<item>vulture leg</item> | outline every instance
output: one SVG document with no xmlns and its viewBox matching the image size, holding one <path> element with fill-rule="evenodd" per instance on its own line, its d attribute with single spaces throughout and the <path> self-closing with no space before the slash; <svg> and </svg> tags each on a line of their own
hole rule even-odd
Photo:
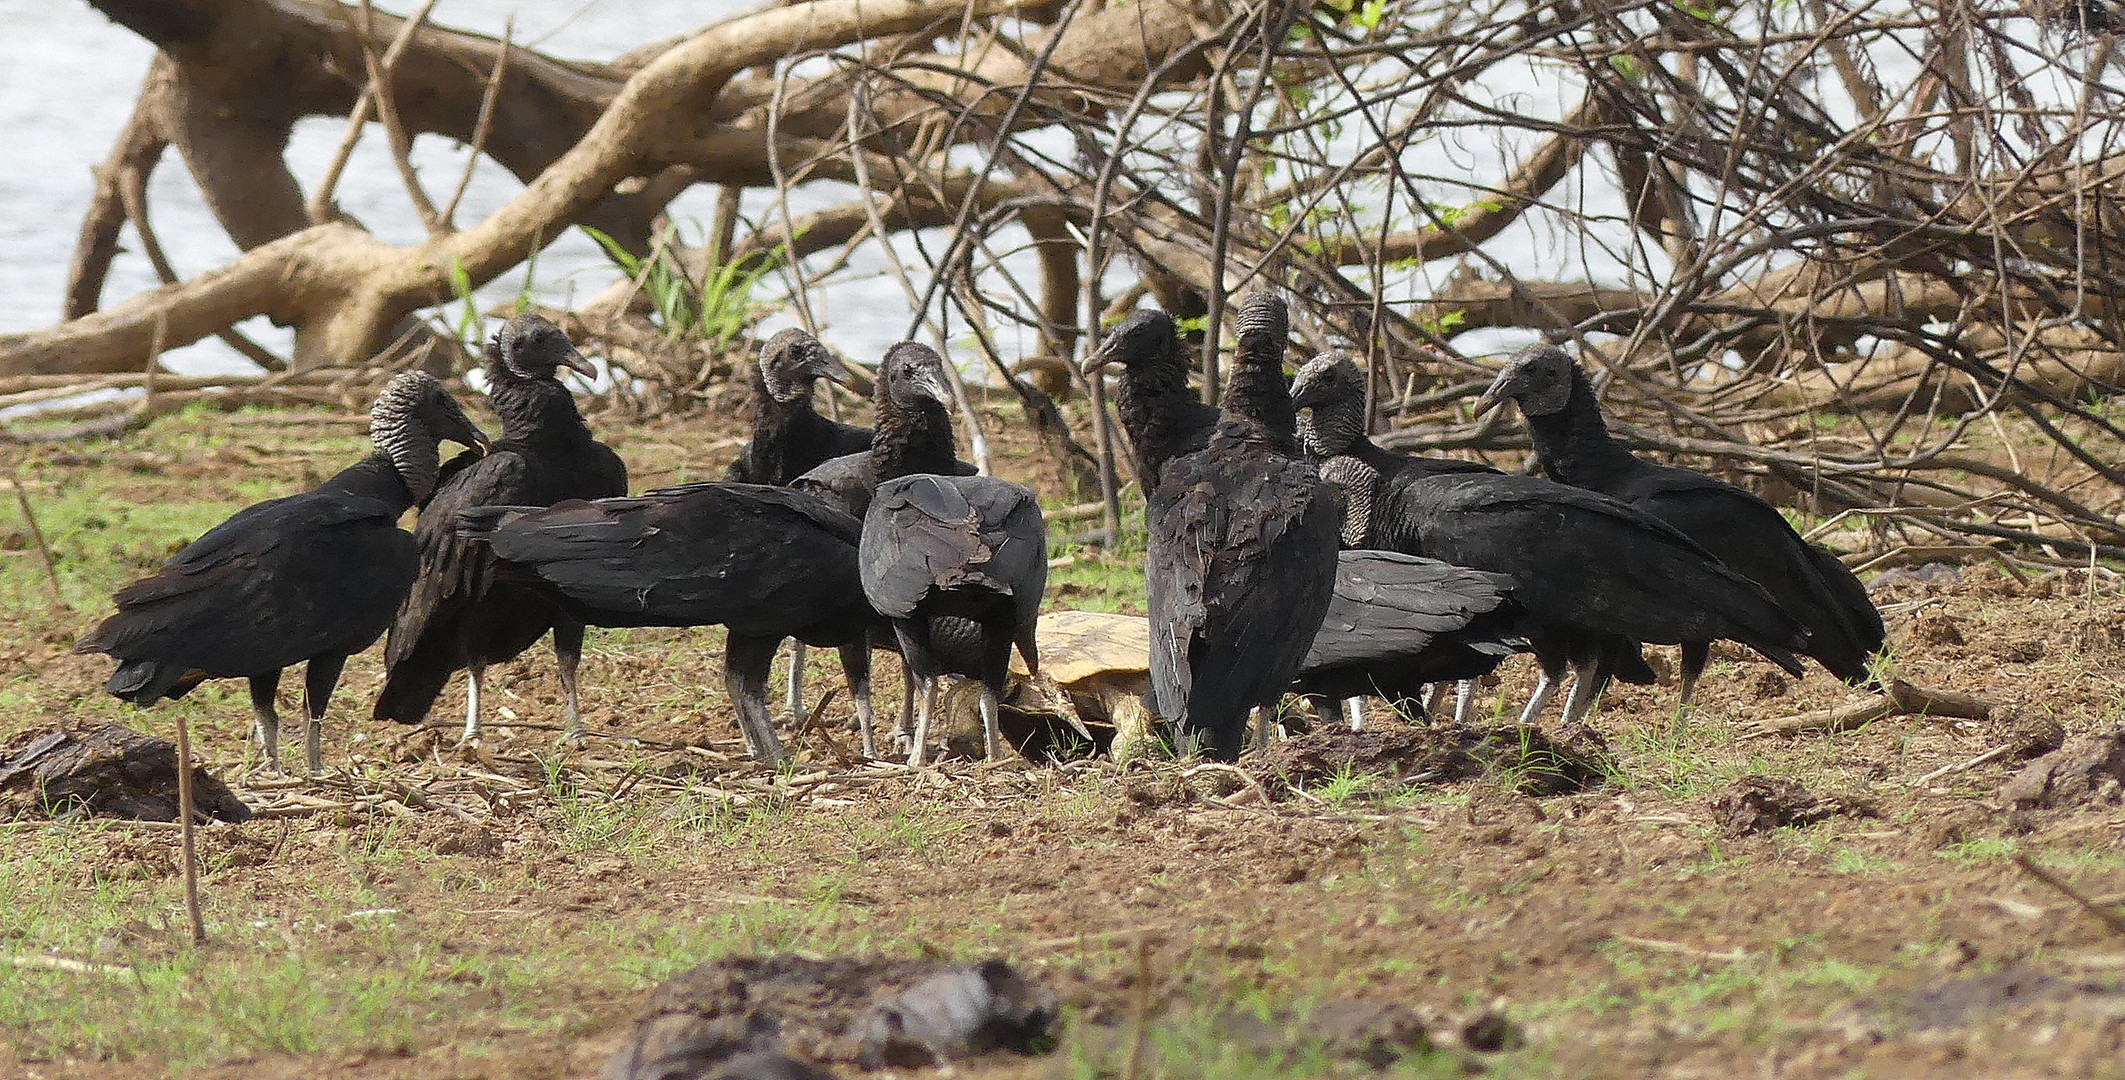
<svg viewBox="0 0 2125 1080">
<path fill-rule="evenodd" d="M 1689 707 L 1695 687 L 1707 665 L 1709 657 L 1709 642 L 1686 642 L 1681 645 L 1681 691 L 1677 709 Z"/>
<path fill-rule="evenodd" d="M 877 758 L 877 753 L 874 732 L 874 713 L 872 705 L 871 660 L 869 644 L 866 639 L 860 638 L 855 642 L 841 646 L 839 651 L 857 719 L 862 752 L 866 758 Z M 803 647 L 800 641 L 792 657 L 800 656 Z"/>
<path fill-rule="evenodd" d="M 1449 684 L 1442 682 L 1430 685 L 1425 703 L 1425 713 L 1428 720 L 1443 714 L 1447 711 L 1448 697 L 1450 690 Z M 1459 718 L 1459 707 L 1456 701 L 1454 713 L 1457 719 Z"/>
<path fill-rule="evenodd" d="M 801 722 L 807 714 L 803 690 L 803 672 L 806 654 L 806 645 L 803 641 L 792 640 L 786 688 L 786 711 L 792 723 Z M 844 662 L 846 662 L 846 653 L 844 649 Z"/>
<path fill-rule="evenodd" d="M 1353 732 L 1362 732 L 1365 728 L 1366 711 L 1364 698 L 1354 697 L 1343 703 L 1346 722 L 1349 730 Z"/>
<path fill-rule="evenodd" d="M 1476 702 L 1477 681 L 1473 679 L 1459 681 L 1456 685 L 1453 715 L 1457 726 L 1466 727 L 1473 721 Z"/>
<path fill-rule="evenodd" d="M 578 621 L 557 616 L 552 631 L 554 649 L 558 663 L 559 677 L 563 691 L 565 728 L 562 740 L 567 745 L 579 745 L 584 738 L 580 714 L 577 677 L 585 635 L 585 625 Z"/>
<path fill-rule="evenodd" d="M 1608 674 L 1604 667 L 1597 662 L 1573 664 L 1574 678 L 1564 708 L 1563 722 L 1566 727 L 1583 722 L 1592 712 L 1600 694 L 1608 681 Z"/>
<path fill-rule="evenodd" d="M 901 706 L 897 734 L 898 744 L 897 749 L 904 750 L 913 737 L 916 707 L 917 679 L 914 673 L 903 664 L 901 687 Z"/>
<path fill-rule="evenodd" d="M 485 662 L 477 662 L 467 666 L 466 718 L 464 730 L 459 745 L 464 746 L 478 745 L 481 735 L 480 715 L 482 686 Z"/>
<path fill-rule="evenodd" d="M 1271 743 L 1271 730 L 1273 723 L 1270 707 L 1257 705 L 1253 711 L 1254 747 L 1258 752 L 1267 750 Z"/>
<path fill-rule="evenodd" d="M 990 761 L 1000 760 L 1003 741 L 1000 729 L 998 695 L 987 684 L 981 684 L 978 694 L 978 705 L 983 726 L 985 760 Z"/>
<path fill-rule="evenodd" d="M 268 674 L 253 676 L 249 679 L 250 696 L 255 718 L 254 732 L 267 763 L 276 772 L 281 771 L 278 750 L 279 720 L 274 706 L 281 672 L 276 670 Z"/>
<path fill-rule="evenodd" d="M 322 771 L 321 756 L 322 724 L 331 698 L 347 658 L 343 656 L 324 656 L 311 659 L 307 664 L 305 680 L 305 709 L 307 717 L 305 748 L 307 768 L 314 775 Z"/>
<path fill-rule="evenodd" d="M 1539 668 L 1538 683 L 1518 718 L 1521 725 L 1533 725 L 1554 695 L 1562 676 L 1562 670 L 1552 671 L 1548 665 L 1544 665 Z"/>
<path fill-rule="evenodd" d="M 938 698 L 940 679 L 915 677 L 921 682 L 919 699 L 909 753 L 908 764 L 912 767 L 918 767 L 924 764 L 924 750 Z"/>
<path fill-rule="evenodd" d="M 774 731 L 767 707 L 767 691 L 773 657 L 779 646 L 778 639 L 731 636 L 726 641 L 726 687 L 736 707 L 738 724 L 752 757 L 766 764 L 780 764 L 787 756 Z"/>
</svg>

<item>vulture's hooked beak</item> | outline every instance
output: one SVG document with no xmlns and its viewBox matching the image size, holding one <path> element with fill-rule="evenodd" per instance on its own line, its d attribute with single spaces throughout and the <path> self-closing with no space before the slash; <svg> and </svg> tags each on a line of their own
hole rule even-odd
<svg viewBox="0 0 2125 1080">
<path fill-rule="evenodd" d="M 915 393 L 949 408 L 953 402 L 951 391 L 940 371 L 925 365 L 912 372 L 909 379 L 909 386 Z"/>
<path fill-rule="evenodd" d="M 845 364 L 829 350 L 822 346 L 815 349 L 807 362 L 807 369 L 813 374 L 845 387 L 851 387 L 853 376 Z"/>
<path fill-rule="evenodd" d="M 1511 398 L 1520 390 L 1516 373 L 1510 367 L 1502 371 L 1474 402 L 1475 415 L 1480 416 L 1488 413 Z"/>
<path fill-rule="evenodd" d="M 559 359 L 559 364 L 593 381 L 597 378 L 597 371 L 581 353 L 571 345 Z"/>
<path fill-rule="evenodd" d="M 1085 357 L 1080 366 L 1081 373 L 1087 380 L 1096 378 L 1109 366 L 1118 360 L 1120 334 L 1112 334 Z"/>
</svg>

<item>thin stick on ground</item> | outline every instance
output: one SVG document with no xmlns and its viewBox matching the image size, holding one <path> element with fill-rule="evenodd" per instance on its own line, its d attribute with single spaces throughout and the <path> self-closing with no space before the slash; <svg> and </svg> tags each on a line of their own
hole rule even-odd
<svg viewBox="0 0 2125 1080">
<path fill-rule="evenodd" d="M 19 510 L 37 548 L 52 595 L 54 606 L 60 606 L 64 604 L 54 558 L 46 537 L 38 523 L 19 477 L 10 477 L 10 482 Z"/>
<path fill-rule="evenodd" d="M 2013 860 L 2021 870 L 2039 882 L 2053 889 L 2099 920 L 2113 933 L 2125 935 L 2125 916 L 2095 902 L 2049 871 L 2039 866 L 2025 853 L 2017 852 Z"/>
<path fill-rule="evenodd" d="M 181 711 L 176 716 L 178 771 L 178 795 L 184 902 L 193 945 L 204 945 L 207 940 L 198 895 L 198 864 L 195 840 L 193 778 L 188 723 Z"/>
<path fill-rule="evenodd" d="M 1136 984 L 1131 1000 L 1131 1016 L 1127 1054 L 1121 1075 L 1121 1080 L 1136 1080 L 1140 1077 L 1147 1038 L 1151 997 L 1150 937 L 1140 932 L 1135 938 L 1136 970 Z"/>
<path fill-rule="evenodd" d="M 1977 698 L 1948 691 L 1923 688 L 1896 678 L 1891 680 L 1885 693 L 1851 704 L 1822 709 L 1783 718 L 1746 723 L 1740 738 L 1747 739 L 1771 735 L 1793 735 L 1811 731 L 1834 732 L 1849 731 L 1890 716 L 1921 715 L 1982 720 L 1988 718 L 1995 705 Z"/>
</svg>

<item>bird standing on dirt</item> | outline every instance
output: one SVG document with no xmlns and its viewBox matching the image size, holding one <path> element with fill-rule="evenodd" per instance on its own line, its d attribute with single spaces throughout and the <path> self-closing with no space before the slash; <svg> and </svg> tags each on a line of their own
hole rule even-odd
<svg viewBox="0 0 2125 1080">
<path fill-rule="evenodd" d="M 731 483 L 704 483 L 659 490 L 637 497 L 564 502 L 550 508 L 487 506 L 462 511 L 459 530 L 465 538 L 486 542 L 500 559 L 495 579 L 529 583 L 549 591 L 571 616 L 595 626 L 727 626 L 724 670 L 742 732 L 755 759 L 774 765 L 787 757 L 768 716 L 766 690 L 772 656 L 784 637 L 841 648 L 866 755 L 876 755 L 871 723 L 869 635 L 885 625 L 864 597 L 856 563 L 861 522 L 817 497 L 787 488 Z"/>
<path fill-rule="evenodd" d="M 369 647 L 383 634 L 413 583 L 420 563 L 414 539 L 396 524 L 407 509 L 432 497 L 440 467 L 439 440 L 448 439 L 482 450 L 489 442 L 439 382 L 424 373 L 395 375 L 373 406 L 370 433 L 375 452 L 310 491 L 254 505 L 231 517 L 169 559 L 157 574 L 115 594 L 118 610 L 76 646 L 78 652 L 103 652 L 121 661 L 107 684 L 110 693 L 141 706 L 181 697 L 206 678 L 248 677 L 257 739 L 270 766 L 279 769 L 276 694 L 282 670 L 305 660 L 306 763 L 312 773 L 321 770 L 321 722 L 347 658 Z"/>
<path fill-rule="evenodd" d="M 1516 354 L 1477 401 L 1481 408 L 1512 399 L 1525 416 L 1543 471 L 1551 480 L 1611 496 L 1679 530 L 1743 576 L 1755 582 L 1804 627 L 1809 638 L 1802 651 L 1848 684 L 1859 686 L 1871 681 L 1869 662 L 1886 638 L 1883 621 L 1862 583 L 1831 552 L 1805 541 L 1776 509 L 1748 491 L 1693 471 L 1654 464 L 1634 456 L 1610 435 L 1588 377 L 1562 349 L 1540 343 Z M 1689 640 L 1682 643 L 1682 704 L 1687 705 L 1709 657 L 1709 641 Z"/>
<path fill-rule="evenodd" d="M 1002 752 L 998 710 L 1008 677 L 1008 656 L 1015 642 L 1031 673 L 1039 673 L 1035 629 L 1046 578 L 1046 533 L 1036 496 L 1027 488 L 992 477 L 939 475 L 918 465 L 953 461 L 948 390 L 942 376 L 942 360 L 927 347 L 909 341 L 890 348 L 880 370 L 879 439 L 871 454 L 876 486 L 865 513 L 859 556 L 863 592 L 877 612 L 890 620 L 917 692 L 917 716 L 909 747 L 909 764 L 922 765 L 942 675 L 953 674 L 979 679 L 985 755 L 993 761 Z M 909 440 L 922 454 L 902 454 L 884 435 L 894 429 L 923 432 L 930 437 Z"/>
<path fill-rule="evenodd" d="M 725 481 L 783 486 L 826 460 L 867 450 L 874 433 L 869 429 L 841 423 L 819 414 L 812 405 L 814 387 L 821 378 L 840 383 L 848 378 L 848 371 L 818 339 L 799 328 L 788 328 L 769 338 L 751 369 L 750 406 L 753 435 L 726 471 Z M 787 710 L 793 718 L 802 715 L 805 645 L 801 639 L 793 644 L 787 682 Z"/>
<path fill-rule="evenodd" d="M 1204 449 L 1221 415 L 1218 408 L 1196 398 L 1188 387 L 1189 369 L 1174 320 L 1163 312 L 1143 308 L 1132 313 L 1113 329 L 1084 363 L 1085 378 L 1098 378 L 1103 370 L 1118 363 L 1123 369 L 1115 405 L 1133 448 L 1141 491 L 1148 498 L 1156 487 L 1160 470 L 1172 459 Z"/>
<path fill-rule="evenodd" d="M 564 499 L 591 499 L 625 494 L 628 473 L 618 455 L 592 437 L 569 391 L 555 376 L 563 365 L 587 376 L 595 374 L 560 329 L 539 315 L 526 313 L 509 319 L 487 349 L 490 400 L 503 424 L 502 437 L 490 455 L 448 477 L 422 513 L 415 534 L 420 550 L 420 574 L 391 628 L 387 649 L 387 674 L 372 716 L 411 724 L 423 721 L 454 671 L 468 671 L 464 743 L 476 743 L 480 735 L 481 686 L 486 666 L 514 658 L 552 629 L 564 695 L 568 738 L 581 737 L 576 678 L 584 633 L 582 621 L 562 610 L 550 594 L 530 584 L 497 579 L 491 549 L 457 534 L 460 512 L 481 505 L 546 506 Z"/>
<path fill-rule="evenodd" d="M 1509 655 L 1528 647 L 1516 628 L 1524 614 L 1510 598 L 1513 581 L 1508 577 L 1385 550 L 1345 550 L 1339 554 L 1334 596 L 1295 681 L 1294 690 L 1323 700 L 1316 705 L 1374 695 L 1412 714 L 1419 714 L 1426 685 L 1474 679 L 1491 672 Z"/>
<path fill-rule="evenodd" d="M 1288 315 L 1282 299 L 1257 293 L 1242 303 L 1237 316 L 1238 350 L 1216 428 L 1204 448 L 1166 461 L 1148 503 L 1147 583 L 1152 635 L 1151 676 L 1158 712 L 1176 724 L 1183 740 L 1204 742 L 1210 755 L 1226 761 L 1239 757 L 1251 708 L 1263 710 L 1257 726 L 1266 733 L 1268 716 L 1296 675 L 1333 596 L 1340 518 L 1333 493 L 1297 451 L 1295 415 L 1282 367 L 1288 336 Z"/>
<path fill-rule="evenodd" d="M 1568 725 L 1590 714 L 1608 678 L 1640 660 L 1636 643 L 1721 639 L 1741 641 L 1797 675 L 1800 667 L 1790 651 L 1801 643 L 1801 628 L 1756 584 L 1737 574 L 1672 527 L 1606 496 L 1535 477 L 1509 476 L 1469 463 L 1398 455 L 1377 447 L 1363 432 L 1363 376 L 1349 360 L 1328 354 L 1307 364 L 1294 382 L 1294 401 L 1313 413 L 1302 429 L 1308 449 L 1344 502 L 1343 540 L 1351 546 L 1399 551 L 1505 575 L 1514 580 L 1513 598 L 1527 613 L 1522 628 L 1536 654 L 1542 676 L 1520 719 L 1532 724 L 1570 667 L 1576 676 L 1564 710 Z"/>
</svg>

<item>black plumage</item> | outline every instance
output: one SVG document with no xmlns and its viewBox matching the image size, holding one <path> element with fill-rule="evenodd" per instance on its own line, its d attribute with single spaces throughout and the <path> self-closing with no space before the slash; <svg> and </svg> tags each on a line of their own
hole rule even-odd
<svg viewBox="0 0 2125 1080">
<path fill-rule="evenodd" d="M 455 670 L 468 670 L 465 741 L 479 738 L 481 684 L 486 666 L 514 658 L 551 630 L 560 671 L 569 737 L 581 734 L 575 682 L 585 625 L 560 607 L 549 593 L 528 583 L 497 578 L 490 548 L 457 535 L 458 514 L 471 507 L 490 505 L 547 506 L 565 499 L 591 499 L 625 494 L 628 474 L 618 455 L 592 437 L 568 390 L 554 374 L 562 365 L 587 375 L 592 371 L 559 328 L 533 313 L 510 318 L 488 348 L 489 398 L 502 423 L 502 438 L 488 456 L 452 475 L 423 511 L 415 533 L 420 549 L 420 574 L 392 626 L 386 652 L 387 674 L 372 716 L 411 724 L 423 721 Z"/>
<path fill-rule="evenodd" d="M 820 378 L 843 382 L 848 371 L 816 338 L 799 328 L 788 328 L 768 339 L 751 368 L 750 405 L 753 435 L 726 471 L 725 481 L 775 485 L 787 484 L 827 460 L 867 450 L 873 434 L 870 429 L 841 423 L 820 415 L 812 406 L 813 389 Z M 793 646 L 787 685 L 787 708 L 792 718 L 801 715 L 805 647 L 801 641 Z"/>
<path fill-rule="evenodd" d="M 406 510 L 432 496 L 439 468 L 438 440 L 448 439 L 483 448 L 488 441 L 439 383 L 424 373 L 403 373 L 393 378 L 372 409 L 371 436 L 376 451 L 310 491 L 254 505 L 231 517 L 169 559 L 157 574 L 115 594 L 118 611 L 78 644 L 77 651 L 106 653 L 120 661 L 107 686 L 112 694 L 141 706 L 181 697 L 206 678 L 248 677 L 258 739 L 268 761 L 278 768 L 278 728 L 275 697 L 282 670 L 305 661 L 306 761 L 313 773 L 321 767 L 321 721 L 346 660 L 380 638 L 414 581 L 419 561 L 414 538 L 397 525 Z"/>
<path fill-rule="evenodd" d="M 957 458 L 949 408 L 949 395 L 942 359 L 933 349 L 908 341 L 891 347 L 880 362 L 874 397 L 876 426 L 868 449 L 827 460 L 789 482 L 789 486 L 826 499 L 860 519 L 865 516 L 873 493 L 884 480 L 916 473 L 963 476 L 977 475 L 978 467 Z"/>
<path fill-rule="evenodd" d="M 1763 589 L 1808 632 L 1802 651 L 1848 684 L 1861 685 L 1871 680 L 1869 661 L 1885 640 L 1884 624 L 1865 588 L 1834 554 L 1803 539 L 1774 507 L 1741 488 L 1692 471 L 1655 464 L 1638 458 L 1610 436 L 1588 377 L 1560 348 L 1544 344 L 1522 350 L 1504 367 L 1480 400 L 1487 404 L 1513 399 L 1525 415 L 1544 474 L 1558 482 L 1608 495 L 1676 528 Z M 1708 658 L 1709 641 L 1685 640 L 1682 659 L 1683 703 L 1687 703 Z"/>
<path fill-rule="evenodd" d="M 849 492 L 865 495 L 866 507 L 859 558 L 863 591 L 877 612 L 890 620 L 917 693 L 917 716 L 909 750 L 910 764 L 922 763 L 941 676 L 951 674 L 979 679 L 986 752 L 992 759 L 1000 752 L 997 707 L 1007 679 L 1009 652 L 1015 642 L 1031 671 L 1039 670 L 1034 631 L 1046 577 L 1046 531 L 1035 495 L 1025 488 L 993 477 L 939 474 L 956 461 L 941 357 L 926 347 L 909 341 L 890 348 L 880 367 L 877 437 Z"/>
<path fill-rule="evenodd" d="M 1159 472 L 1168 461 L 1204 449 L 1219 421 L 1219 409 L 1195 397 L 1188 386 L 1189 366 L 1173 319 L 1161 311 L 1145 309 L 1130 313 L 1102 342 L 1084 363 L 1086 377 L 1095 379 L 1107 367 L 1117 364 L 1123 369 L 1116 400 L 1117 411 L 1133 448 L 1140 488 L 1147 499 L 1156 488 Z"/>
<path fill-rule="evenodd" d="M 1545 705 L 1568 665 L 1577 675 L 1565 709 L 1567 723 L 1584 719 L 1609 677 L 1638 659 L 1636 643 L 1726 639 L 1742 642 L 1796 673 L 1801 629 L 1758 585 L 1738 575 L 1674 528 L 1609 497 L 1535 477 L 1509 476 L 1466 463 L 1398 455 L 1377 447 L 1363 432 L 1363 377 L 1348 360 L 1327 355 L 1305 365 L 1294 385 L 1295 402 L 1311 412 L 1304 434 L 1324 476 L 1344 498 L 1344 540 L 1354 546 L 1394 550 L 1506 575 L 1514 580 L 1513 598 L 1527 613 L 1522 627 L 1541 664 L 1542 678 L 1521 717 L 1530 723 Z"/>
<path fill-rule="evenodd" d="M 498 558 L 497 579 L 534 582 L 550 592 L 571 616 L 594 626 L 726 626 L 725 677 L 747 745 L 756 759 L 775 764 L 786 757 L 767 714 L 766 687 L 773 653 L 784 637 L 840 649 L 856 706 L 866 754 L 875 752 L 871 730 L 868 636 L 883 623 L 865 600 L 856 557 L 863 523 L 816 497 L 786 488 L 730 483 L 704 483 L 658 490 L 639 497 L 562 502 L 550 508 L 480 506 L 459 514 L 461 535 L 486 542 Z"/>
<path fill-rule="evenodd" d="M 868 450 L 873 432 L 869 429 L 838 422 L 816 412 L 812 403 L 814 387 L 821 378 L 842 382 L 847 373 L 838 360 L 815 338 L 801 329 L 789 328 L 769 338 L 751 369 L 750 405 L 753 435 L 726 471 L 725 481 L 782 486 L 829 459 Z"/>
<path fill-rule="evenodd" d="M 1274 707 L 1299 669 L 1332 598 L 1340 517 L 1333 494 L 1298 452 L 1293 408 L 1282 368 L 1288 333 L 1286 305 L 1273 295 L 1257 294 L 1242 303 L 1238 316 L 1239 344 L 1217 427 L 1203 449 L 1175 457 L 1161 466 L 1148 505 L 1147 585 L 1152 637 L 1151 679 L 1157 710 L 1176 724 L 1183 738 L 1203 741 L 1209 753 L 1225 761 L 1238 758 L 1250 710 Z"/>
<path fill-rule="evenodd" d="M 1508 577 L 1390 551 L 1347 550 L 1340 553 L 1333 598 L 1294 683 L 1297 692 L 1333 700 L 1374 695 L 1395 703 L 1418 701 L 1426 685 L 1481 677 L 1527 644 L 1516 628 L 1524 613 L 1509 597 L 1514 582 Z"/>
</svg>

